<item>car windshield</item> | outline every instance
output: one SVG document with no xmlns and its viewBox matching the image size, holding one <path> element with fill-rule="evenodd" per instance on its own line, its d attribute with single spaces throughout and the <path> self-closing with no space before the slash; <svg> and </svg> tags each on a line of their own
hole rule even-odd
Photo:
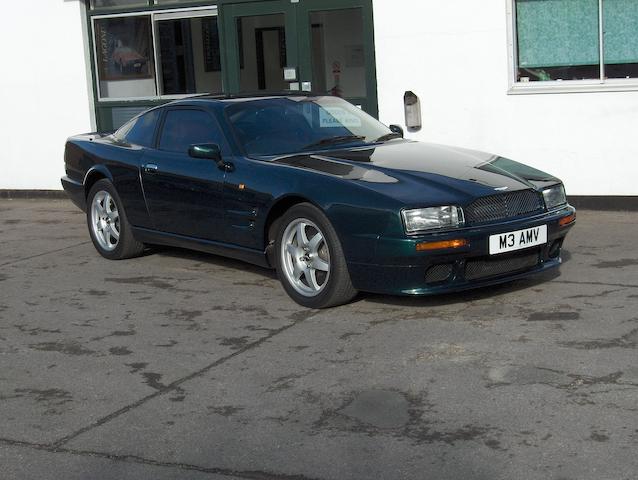
<svg viewBox="0 0 638 480">
<path fill-rule="evenodd" d="M 293 97 L 267 98 L 234 102 L 226 108 L 227 116 L 237 139 L 249 156 L 268 156 L 348 146 L 353 146 L 388 140 L 396 136 L 388 128 L 360 109 L 344 100 L 334 97 Z"/>
</svg>

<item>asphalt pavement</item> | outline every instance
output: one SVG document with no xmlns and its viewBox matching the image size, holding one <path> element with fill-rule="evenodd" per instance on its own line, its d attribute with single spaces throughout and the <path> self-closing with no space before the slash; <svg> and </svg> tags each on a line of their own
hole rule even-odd
<svg viewBox="0 0 638 480">
<path fill-rule="evenodd" d="M 220 257 L 174 249 L 159 249 L 137 259 L 116 262 L 102 259 L 90 243 L 83 214 L 65 200 L 0 200 L 0 479 L 211 479 L 302 480 L 319 479 L 627 480 L 638 478 L 638 213 L 581 211 L 564 248 L 564 262 L 559 272 L 476 291 L 426 298 L 361 295 L 350 305 L 322 311 L 303 309 L 288 299 L 273 272 Z"/>
</svg>

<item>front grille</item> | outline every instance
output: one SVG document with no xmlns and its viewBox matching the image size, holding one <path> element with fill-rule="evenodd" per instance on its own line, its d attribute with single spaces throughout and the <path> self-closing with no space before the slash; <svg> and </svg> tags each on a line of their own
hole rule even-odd
<svg viewBox="0 0 638 480">
<path fill-rule="evenodd" d="M 467 260 L 465 268 L 465 280 L 474 280 L 486 278 L 510 273 L 514 273 L 530 269 L 538 265 L 539 261 L 539 252 L 536 248 L 532 253 L 527 252 L 522 254 L 508 255 L 505 257 L 484 257 L 479 259 Z"/>
<path fill-rule="evenodd" d="M 533 190 L 523 190 L 521 191 L 511 192 L 479 198 L 464 209 L 466 223 L 470 225 L 507 219 L 529 214 L 538 213 L 542 212 L 545 207 L 540 194 Z"/>
<path fill-rule="evenodd" d="M 448 279 L 452 273 L 453 267 L 453 263 L 448 263 L 446 264 L 441 264 L 435 265 L 429 268 L 426 273 L 426 283 L 436 283 L 444 281 Z"/>
</svg>

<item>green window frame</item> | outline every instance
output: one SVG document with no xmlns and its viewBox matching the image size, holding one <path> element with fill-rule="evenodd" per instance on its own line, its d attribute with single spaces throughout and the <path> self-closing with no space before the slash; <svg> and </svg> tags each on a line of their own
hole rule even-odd
<svg viewBox="0 0 638 480">
<path fill-rule="evenodd" d="M 366 82 L 368 86 L 367 98 L 351 99 L 374 116 L 378 115 L 376 79 L 376 60 L 374 54 L 374 42 L 372 12 L 372 0 L 310 0 L 298 2 L 291 0 L 148 0 L 132 1 L 130 5 L 115 4 L 119 0 L 111 1 L 109 6 L 95 6 L 95 0 L 85 0 L 86 26 L 86 37 L 89 67 L 91 71 L 93 105 L 97 130 L 103 132 L 113 131 L 138 113 L 148 108 L 162 104 L 177 98 L 181 98 L 191 95 L 162 95 L 157 78 L 157 51 L 153 56 L 156 85 L 155 95 L 133 97 L 101 95 L 94 25 L 96 19 L 122 16 L 133 16 L 148 15 L 151 19 L 151 27 L 156 35 L 154 20 L 156 14 L 185 12 L 216 8 L 219 33 L 222 83 L 224 92 L 231 93 L 238 90 L 232 79 L 235 64 L 233 55 L 229 55 L 233 47 L 226 44 L 234 37 L 226 30 L 226 19 L 230 18 L 235 10 L 245 8 L 250 9 L 251 14 L 259 15 L 261 10 L 277 3 L 285 4 L 292 13 L 290 21 L 296 22 L 305 15 L 306 10 L 325 10 L 349 8 L 361 8 L 364 13 L 364 34 L 366 39 Z M 307 73 L 311 70 L 311 60 L 309 55 L 296 55 L 296 44 L 289 49 L 292 56 L 299 59 L 299 75 Z M 305 35 L 299 35 L 298 42 L 301 48 L 310 49 L 310 39 Z M 156 49 L 158 43 L 153 39 L 151 48 Z M 297 37 L 297 32 L 292 29 L 293 37 Z"/>
<path fill-rule="evenodd" d="M 155 81 L 155 91 L 154 95 L 135 97 L 114 97 L 102 96 L 100 89 L 100 74 L 97 62 L 98 56 L 96 51 L 95 28 L 95 21 L 102 19 L 146 16 L 150 19 L 153 32 L 152 46 L 154 51 L 157 46 L 153 22 L 156 14 L 173 13 L 179 15 L 193 13 L 196 17 L 198 12 L 217 12 L 213 15 L 219 19 L 219 7 L 224 1 L 199 0 L 195 1 L 185 0 L 170 1 L 164 0 L 159 4 L 154 0 L 147 0 L 142 7 L 138 4 L 127 6 L 117 5 L 105 7 L 89 8 L 94 6 L 93 1 L 87 2 L 86 15 L 86 26 L 89 58 L 92 81 L 92 92 L 96 126 L 98 131 L 111 131 L 117 128 L 137 114 L 149 108 L 166 103 L 174 99 L 187 97 L 193 94 L 182 94 L 166 95 L 160 94 L 157 77 L 158 73 L 155 69 L 152 76 Z M 155 65 L 158 57 L 154 54 L 152 60 Z"/>
<path fill-rule="evenodd" d="M 128 1 L 124 0 L 88 0 L 88 9 L 92 12 L 108 13 L 116 11 L 121 12 L 134 10 L 134 11 L 146 8 L 178 8 L 186 6 L 195 6 L 208 5 L 212 3 L 200 0 L 132 0 Z"/>
</svg>

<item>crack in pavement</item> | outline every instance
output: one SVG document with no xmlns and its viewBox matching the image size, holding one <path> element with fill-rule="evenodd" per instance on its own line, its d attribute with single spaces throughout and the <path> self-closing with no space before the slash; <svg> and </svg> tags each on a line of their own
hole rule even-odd
<svg viewBox="0 0 638 480">
<path fill-rule="evenodd" d="M 205 467 L 186 463 L 159 461 L 135 455 L 116 455 L 103 452 L 88 450 L 80 450 L 63 447 L 58 447 L 24 441 L 5 438 L 0 438 L 0 444 L 8 446 L 26 448 L 53 453 L 62 453 L 87 457 L 106 459 L 118 462 L 125 462 L 159 467 L 174 468 L 181 470 L 188 470 L 250 480 L 318 480 L 320 479 L 302 475 L 292 474 L 294 475 L 263 471 L 247 471 L 216 467 Z"/>
<path fill-rule="evenodd" d="M 607 286 L 618 287 L 629 288 L 638 288 L 638 285 L 630 284 L 615 283 L 597 282 L 578 281 L 562 280 L 553 280 L 552 284 L 553 283 L 573 284 L 580 285 L 584 285 Z"/>
<path fill-rule="evenodd" d="M 80 243 L 76 244 L 50 251 L 32 255 L 0 264 L 0 267 L 8 266 L 32 259 L 48 255 L 54 253 L 58 253 L 66 250 L 84 245 L 90 243 L 90 241 L 85 241 Z"/>
<path fill-rule="evenodd" d="M 181 384 L 200 376 L 231 359 L 259 346 L 279 334 L 320 313 L 318 310 L 305 310 L 291 314 L 292 322 L 277 329 L 273 329 L 269 334 L 256 340 L 202 368 L 186 376 L 180 378 L 167 385 L 163 385 L 155 392 L 146 396 L 107 415 L 86 426 L 79 429 L 51 443 L 49 446 L 54 449 L 58 449 L 63 445 L 83 434 L 112 420 L 125 413 L 129 412 L 155 398 L 164 394 L 177 390 Z"/>
</svg>

